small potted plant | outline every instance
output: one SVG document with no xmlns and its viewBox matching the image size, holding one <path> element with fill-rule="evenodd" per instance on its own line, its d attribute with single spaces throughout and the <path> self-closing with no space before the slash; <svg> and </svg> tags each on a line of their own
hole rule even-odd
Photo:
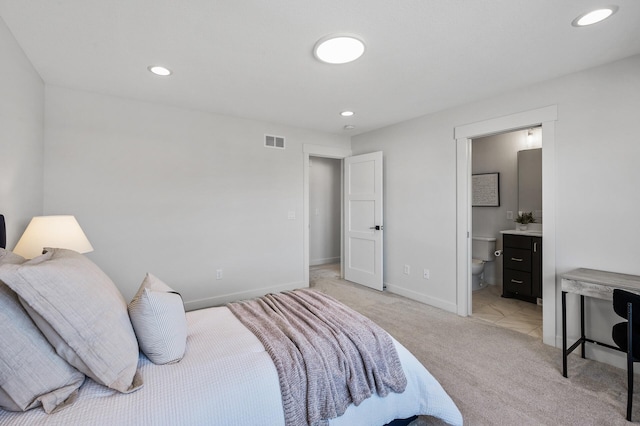
<svg viewBox="0 0 640 426">
<path fill-rule="evenodd" d="M 528 224 L 537 222 L 533 214 L 533 212 L 520 212 L 515 220 L 515 221 L 519 225 L 517 225 L 519 230 L 525 230 L 528 228 Z"/>
</svg>

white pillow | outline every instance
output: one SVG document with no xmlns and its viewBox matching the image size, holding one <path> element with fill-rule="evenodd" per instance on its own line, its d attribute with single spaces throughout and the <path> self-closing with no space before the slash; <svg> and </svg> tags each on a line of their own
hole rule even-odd
<svg viewBox="0 0 640 426">
<path fill-rule="evenodd" d="M 41 405 L 47 414 L 54 412 L 73 403 L 77 397 L 78 391 L 84 380 L 84 375 L 76 370 L 56 354 L 53 348 L 41 333 L 22 307 L 16 294 L 0 280 L 0 363 L 0 407 L 10 411 L 24 411 Z M 0 248 L 0 265 L 24 263 L 24 258 Z"/>
<path fill-rule="evenodd" d="M 50 343 L 55 347 L 58 354 L 76 368 L 99 383 L 124 393 L 132 392 L 143 385 L 136 373 L 139 353 L 137 341 L 127 314 L 126 303 L 117 288 L 101 269 L 81 254 L 66 249 L 46 249 L 45 254 L 19 265 L 6 265 L 0 268 L 0 278 L 19 295 L 24 307 Z"/>
<path fill-rule="evenodd" d="M 151 274 L 147 274 L 141 286 L 128 307 L 129 315 L 141 349 L 154 364 L 165 364 L 177 362 L 183 358 L 186 346 L 187 330 L 187 325 L 183 302 L 181 295 L 173 290 L 163 282 Z"/>
</svg>

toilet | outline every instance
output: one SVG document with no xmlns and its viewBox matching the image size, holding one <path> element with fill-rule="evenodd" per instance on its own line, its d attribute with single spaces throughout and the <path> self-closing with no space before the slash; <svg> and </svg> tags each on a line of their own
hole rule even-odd
<svg viewBox="0 0 640 426">
<path fill-rule="evenodd" d="M 496 237 L 488 237 L 474 236 L 472 239 L 472 261 L 471 265 L 472 273 L 472 290 L 476 291 L 487 286 L 483 279 L 483 274 L 486 262 L 489 262 L 495 260 L 495 254 Z"/>
</svg>

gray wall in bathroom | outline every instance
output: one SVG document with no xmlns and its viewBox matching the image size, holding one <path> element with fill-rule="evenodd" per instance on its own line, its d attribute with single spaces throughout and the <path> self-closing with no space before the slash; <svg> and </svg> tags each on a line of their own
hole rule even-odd
<svg viewBox="0 0 640 426">
<path fill-rule="evenodd" d="M 496 248 L 502 248 L 502 230 L 515 229 L 515 222 L 511 219 L 507 219 L 507 212 L 512 211 L 515 219 L 518 209 L 518 194 L 517 151 L 529 148 L 526 139 L 527 129 L 518 131 L 474 139 L 472 143 L 472 174 L 499 172 L 500 207 L 472 207 L 472 231 L 474 236 L 497 237 Z M 498 257 L 496 261 L 485 265 L 485 279 L 488 283 L 502 286 L 502 258 Z M 539 128 L 534 134 L 539 142 Z"/>
</svg>

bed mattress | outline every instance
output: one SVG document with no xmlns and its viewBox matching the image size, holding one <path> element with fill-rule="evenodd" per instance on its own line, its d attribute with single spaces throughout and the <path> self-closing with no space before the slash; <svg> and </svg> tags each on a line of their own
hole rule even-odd
<svg viewBox="0 0 640 426">
<path fill-rule="evenodd" d="M 141 353 L 139 363 L 139 370 L 144 379 L 144 388 L 130 394 L 122 394 L 100 385 L 87 378 L 74 405 L 57 413 L 48 415 L 41 408 L 19 413 L 0 410 L 0 425 L 71 425 L 82 424 L 103 425 L 126 424 L 149 425 L 284 425 L 284 419 L 278 376 L 273 362 L 258 339 L 225 307 L 216 307 L 186 313 L 189 326 L 186 355 L 179 363 L 167 365 L 154 365 Z M 405 392 L 381 398 L 375 395 L 357 406 L 350 406 L 343 416 L 331 420 L 329 425 L 383 425 L 397 418 L 407 418 L 417 414 L 436 416 L 453 425 L 462 425 L 462 417 L 456 406 L 432 375 L 404 347 L 394 340 L 408 383 Z"/>
</svg>

